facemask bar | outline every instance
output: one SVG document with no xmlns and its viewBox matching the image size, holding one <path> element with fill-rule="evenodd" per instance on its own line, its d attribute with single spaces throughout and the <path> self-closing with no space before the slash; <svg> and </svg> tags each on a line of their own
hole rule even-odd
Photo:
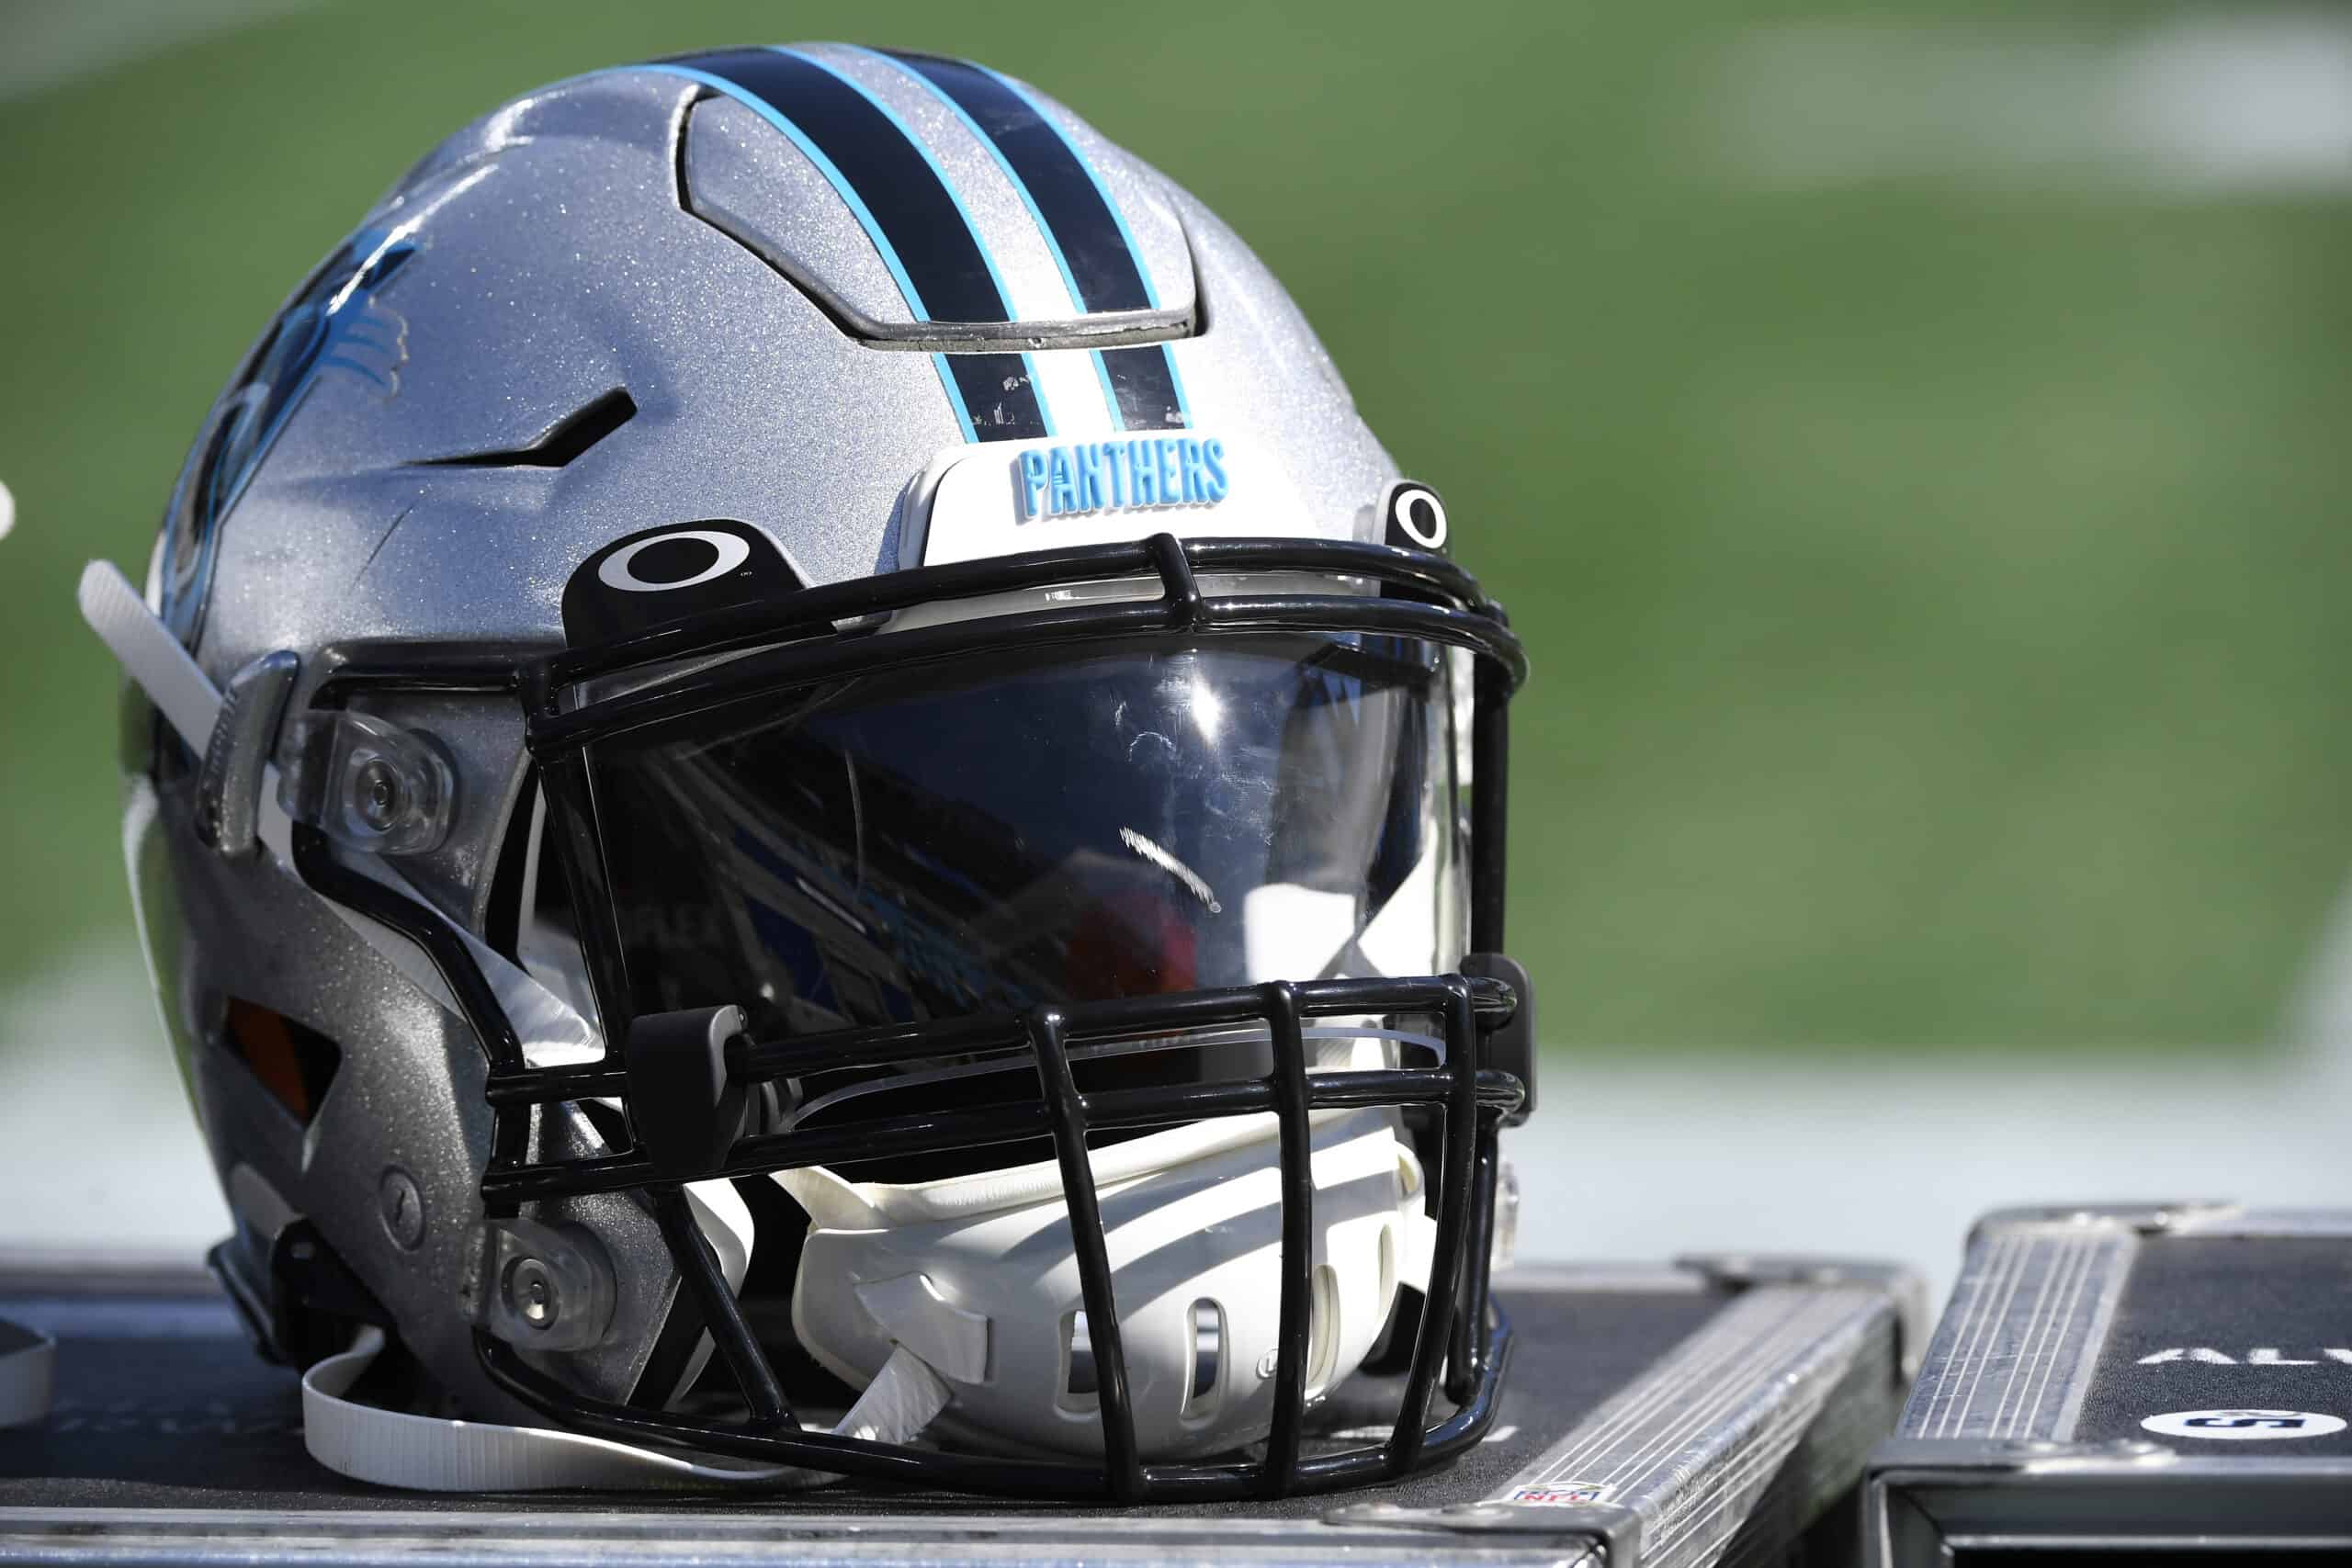
<svg viewBox="0 0 2352 1568">
<path fill-rule="evenodd" d="M 1485 1258 L 1494 1223 L 1497 1130 L 1522 1099 L 1516 1077 L 1477 1065 L 1483 1032 L 1513 1012 L 1518 999 L 1499 982 L 1454 976 L 1272 984 L 1063 1007 L 956 1022 L 953 1049 L 1027 1049 L 1041 1086 L 1035 1103 L 893 1117 L 855 1126 L 740 1136 L 712 1168 L 664 1175 L 649 1153 L 527 1167 L 485 1180 L 485 1194 L 505 1203 L 626 1189 L 649 1189 L 660 1212 L 681 1180 L 759 1174 L 859 1158 L 925 1154 L 1029 1136 L 1049 1137 L 1063 1177 L 1098 1381 L 1105 1462 L 992 1460 L 960 1454 L 922 1454 L 936 1481 L 982 1490 L 1141 1501 L 1287 1495 L 1395 1477 L 1476 1441 L 1491 1417 L 1509 1332 L 1487 1301 Z M 1282 1191 L 1282 1288 L 1273 1422 L 1263 1460 L 1243 1463 L 1143 1465 L 1136 1451 L 1106 1242 L 1085 1140 L 1089 1132 L 1268 1112 L 1277 1117 Z M 1385 1443 L 1321 1456 L 1303 1454 L 1314 1233 L 1309 1114 L 1322 1110 L 1430 1106 L 1442 1115 L 1443 1161 L 1430 1276 L 1396 1424 Z M 526 1365 L 512 1347 L 483 1336 L 479 1344 L 490 1372 L 520 1397 L 591 1432 L 630 1441 L 667 1442 L 880 1479 L 899 1475 L 903 1449 L 791 1428 L 769 1369 L 707 1250 L 682 1233 L 673 1248 L 754 1415 L 751 1426 L 729 1426 L 584 1401 Z M 1069 1067 L 1072 1048 L 1089 1042 L 1242 1023 L 1263 1024 L 1273 1041 L 1273 1070 L 1267 1077 L 1081 1094 Z M 1442 1021 L 1447 1062 L 1442 1066 L 1306 1073 L 1306 1020 L 1370 1012 L 1423 1012 Z M 900 1026 L 763 1043 L 738 1037 L 724 1055 L 730 1079 L 757 1084 L 823 1066 L 869 1067 L 942 1052 L 940 1033 Z M 1426 1422 L 1442 1366 L 1456 1412 L 1432 1427 Z"/>
<path fill-rule="evenodd" d="M 731 1427 L 584 1398 L 527 1363 L 511 1345 L 477 1332 L 484 1369 L 513 1393 L 576 1427 L 625 1440 L 676 1444 L 870 1477 L 1032 1495 L 1192 1501 L 1324 1490 L 1405 1473 L 1475 1443 L 1492 1421 L 1510 1325 L 1486 1298 L 1500 1126 L 1515 1122 L 1532 1084 L 1483 1064 L 1523 1006 L 1508 983 L 1464 976 L 1272 984 L 766 1042 L 729 1041 L 720 1087 L 753 1086 L 823 1066 L 882 1065 L 977 1049 L 1026 1049 L 1043 1091 L 1035 1107 L 908 1116 L 856 1127 L 722 1137 L 720 1157 L 658 1169 L 642 1149 L 548 1165 L 527 1162 L 534 1105 L 628 1095 L 628 995 L 605 877 L 584 750 L 595 739 L 696 714 L 769 689 L 1043 643 L 1248 629 L 1389 634 L 1472 649 L 1476 666 L 1470 945 L 1476 957 L 1500 952 L 1508 701 L 1528 667 L 1499 608 L 1443 557 L 1381 546 L 1305 539 L 1181 540 L 1165 536 L 880 575 L 686 619 L 584 649 L 390 644 L 329 649 L 313 706 L 335 709 L 363 687 L 516 694 L 582 924 L 581 936 L 609 1036 L 601 1063 L 534 1069 L 469 948 L 439 913 L 339 862 L 323 833 L 295 825 L 295 867 L 312 888 L 412 939 L 434 963 L 488 1054 L 494 1130 L 481 1192 L 489 1219 L 513 1219 L 523 1202 L 576 1193 L 644 1190 L 681 1274 L 753 1415 L 750 1427 Z M 684 1209 L 683 1183 L 893 1154 L 956 1149 L 1023 1136 L 1049 1136 L 1062 1171 L 1098 1373 L 1105 1461 L 1006 1461 L 800 1431 L 709 1247 Z M 1283 1247 L 1275 1416 L 1264 1459 L 1254 1463 L 1143 1465 L 1136 1452 L 1104 1236 L 1085 1142 L 1089 1131 L 1271 1111 L 1278 1117 Z M 1416 1104 L 1439 1110 L 1443 1139 L 1436 1247 L 1397 1421 L 1386 1443 L 1331 1454 L 1303 1454 L 1312 1260 L 1311 1111 Z M 1267 1078 L 1080 1095 L 1069 1068 L 1072 1043 L 1243 1023 L 1264 1026 L 1275 1048 Z M 1302 1020 L 1403 1010 L 1442 1020 L 1446 1054 L 1438 1068 L 1307 1074 Z M 1102 600 L 865 636 L 839 628 L 922 604 L 1134 577 L 1157 578 L 1159 598 Z M 1379 583 L 1381 594 L 1205 596 L 1195 576 L 1306 571 Z M 561 695 L 595 676 L 740 649 L 755 650 L 569 708 Z M 1453 1414 L 1426 1425 L 1442 1367 Z M 1523 1039 L 1506 1055 L 1525 1073 Z"/>
</svg>

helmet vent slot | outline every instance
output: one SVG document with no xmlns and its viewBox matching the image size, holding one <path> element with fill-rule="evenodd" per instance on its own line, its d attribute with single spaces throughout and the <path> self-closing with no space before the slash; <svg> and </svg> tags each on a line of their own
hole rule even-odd
<svg viewBox="0 0 2352 1568">
<path fill-rule="evenodd" d="M 1190 1313 L 1191 1357 L 1190 1381 L 1182 1413 L 1186 1418 L 1197 1418 L 1214 1415 L 1220 1402 L 1224 1331 L 1224 1314 L 1218 1303 L 1204 1298 L 1194 1303 Z"/>
<path fill-rule="evenodd" d="M 1091 1413 L 1099 1408 L 1099 1388 L 1096 1365 L 1083 1308 L 1066 1315 L 1063 1321 L 1063 1375 L 1057 1402 L 1064 1410 L 1074 1413 Z"/>
<path fill-rule="evenodd" d="M 1334 1379 L 1340 1335 L 1340 1317 L 1337 1273 L 1329 1264 L 1317 1265 L 1312 1273 L 1306 1389 L 1309 1399 L 1322 1394 Z"/>
<path fill-rule="evenodd" d="M 220 1043 L 243 1064 L 264 1089 L 304 1126 L 310 1125 L 340 1066 L 341 1049 L 327 1036 L 266 1007 L 239 998 L 229 998 L 220 1032 Z"/>
<path fill-rule="evenodd" d="M 551 424 L 544 433 L 522 447 L 421 459 L 411 466 L 455 468 L 556 468 L 567 466 L 630 421 L 639 410 L 627 389 L 615 387 Z"/>
</svg>

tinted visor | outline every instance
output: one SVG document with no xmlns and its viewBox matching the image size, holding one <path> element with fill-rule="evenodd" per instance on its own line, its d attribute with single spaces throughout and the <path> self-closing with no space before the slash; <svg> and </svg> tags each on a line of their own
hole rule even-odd
<svg viewBox="0 0 2352 1568">
<path fill-rule="evenodd" d="M 1024 650 L 772 692 L 684 723 L 594 742 L 587 753 L 634 1012 L 736 1003 L 761 1037 L 1263 981 L 1442 972 L 1460 959 L 1466 902 L 1454 801 L 1453 664 L 1467 658 L 1418 639 L 1361 635 L 1227 634 Z"/>
</svg>

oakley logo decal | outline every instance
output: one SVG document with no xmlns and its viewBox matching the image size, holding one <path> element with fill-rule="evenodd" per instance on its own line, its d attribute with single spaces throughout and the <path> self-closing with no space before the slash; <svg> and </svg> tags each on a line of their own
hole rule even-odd
<svg viewBox="0 0 2352 1568">
<path fill-rule="evenodd" d="M 709 530 L 688 529 L 642 538 L 606 557 L 597 570 L 598 580 L 609 588 L 630 592 L 666 592 L 695 587 L 724 576 L 744 564 L 751 553 L 750 544 L 739 536 Z M 662 548 L 670 545 L 707 545 L 710 559 L 687 576 L 662 577 L 657 563 L 647 563 L 657 574 L 651 581 L 636 570 L 638 560 L 649 551 L 662 549 L 662 560 L 684 553 Z"/>
<path fill-rule="evenodd" d="M 1425 484 L 1399 479 L 1385 489 L 1382 504 L 1385 542 L 1393 547 L 1442 552 L 1448 545 L 1450 534 L 1446 508 L 1436 491 Z"/>
<path fill-rule="evenodd" d="M 650 627 L 718 610 L 782 598 L 803 586 L 775 541 L 753 525 L 732 519 L 704 518 L 671 522 L 613 540 L 594 552 L 574 570 L 563 591 L 561 611 L 567 643 L 576 649 L 635 634 Z"/>
</svg>

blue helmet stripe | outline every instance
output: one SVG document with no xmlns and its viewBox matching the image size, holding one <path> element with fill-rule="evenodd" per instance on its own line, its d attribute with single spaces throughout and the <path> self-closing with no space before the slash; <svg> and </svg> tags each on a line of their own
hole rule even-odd
<svg viewBox="0 0 2352 1568">
<path fill-rule="evenodd" d="M 827 178 L 859 220 L 918 321 L 1003 321 L 1012 318 L 1001 280 L 968 214 L 919 139 L 886 106 L 842 73 L 803 54 L 779 48 L 718 51 L 655 63 L 650 68 L 689 78 L 742 103 L 786 135 Z M 933 355 L 967 440 L 1020 439 L 1053 433 L 1026 354 L 991 352 Z"/>
<path fill-rule="evenodd" d="M 1110 193 L 1075 143 L 1020 85 L 975 63 L 895 51 L 888 58 L 930 87 L 989 146 L 1036 221 L 1078 309 L 1088 313 L 1159 308 L 1143 255 Z M 1124 428 L 1177 428 L 1190 423 L 1170 351 L 1160 345 L 1098 352 L 1096 366 L 1115 421 Z"/>
</svg>

